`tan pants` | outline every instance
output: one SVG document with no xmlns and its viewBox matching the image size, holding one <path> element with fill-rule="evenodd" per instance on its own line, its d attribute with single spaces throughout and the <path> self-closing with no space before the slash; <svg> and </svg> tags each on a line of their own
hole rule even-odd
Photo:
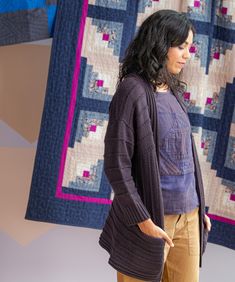
<svg viewBox="0 0 235 282">
<path fill-rule="evenodd" d="M 164 255 L 164 269 L 162 278 L 162 282 L 199 282 L 199 216 L 198 212 L 199 208 L 197 208 L 187 213 L 178 215 L 165 215 L 164 218 L 165 231 L 168 235 L 174 242 L 174 247 L 170 247 L 167 243 L 165 244 Z M 123 274 L 117 271 L 117 282 L 144 282 L 144 280 L 140 280 Z"/>
</svg>

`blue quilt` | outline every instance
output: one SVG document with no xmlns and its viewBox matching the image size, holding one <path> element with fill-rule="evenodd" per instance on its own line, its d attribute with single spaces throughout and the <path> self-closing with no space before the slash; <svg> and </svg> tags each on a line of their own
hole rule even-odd
<svg viewBox="0 0 235 282">
<path fill-rule="evenodd" d="M 191 61 L 185 69 L 184 78 L 189 86 L 183 97 L 188 106 L 190 119 L 196 142 L 203 174 L 206 198 L 207 213 L 211 218 L 213 227 L 209 235 L 208 241 L 235 249 L 235 84 L 234 49 L 235 37 L 235 6 L 228 1 L 224 5 L 222 1 L 178 1 L 148 0 L 109 0 L 72 0 L 64 1 L 60 0 L 58 4 L 46 95 L 28 205 L 26 215 L 27 219 L 102 229 L 113 198 L 112 190 L 103 171 L 104 138 L 108 120 L 108 107 L 114 93 L 120 59 L 141 22 L 154 11 L 167 8 L 185 12 L 192 21 L 197 31 L 191 50 Z"/>
</svg>

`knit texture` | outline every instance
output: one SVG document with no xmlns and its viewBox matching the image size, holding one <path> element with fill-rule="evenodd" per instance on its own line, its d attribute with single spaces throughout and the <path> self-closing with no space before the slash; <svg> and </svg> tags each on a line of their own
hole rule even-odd
<svg viewBox="0 0 235 282">
<path fill-rule="evenodd" d="M 159 157 L 159 143 L 157 122 L 154 123 L 155 128 L 152 127 L 153 115 L 157 118 L 156 104 L 154 98 L 153 93 L 148 85 L 140 78 L 135 75 L 129 75 L 119 86 L 110 105 L 109 112 L 109 122 L 105 136 L 104 165 L 104 171 L 113 189 L 115 194 L 113 202 L 99 241 L 100 245 L 108 251 L 110 255 L 109 263 L 117 270 L 128 275 L 141 279 L 155 281 L 160 281 L 163 269 L 164 251 L 165 241 L 160 238 L 154 238 L 143 233 L 136 224 L 150 217 L 156 225 L 164 229 L 164 213 L 162 192 L 160 188 Z M 204 230 L 202 223 L 205 207 L 202 180 L 198 180 L 201 186 L 197 186 L 197 191 L 200 201 L 200 236 L 202 238 Z M 206 244 L 201 238 L 201 256 L 203 252 L 202 246 Z M 200 169 L 198 165 L 195 165 L 196 170 Z M 201 174 L 196 171 L 196 177 Z"/>
</svg>

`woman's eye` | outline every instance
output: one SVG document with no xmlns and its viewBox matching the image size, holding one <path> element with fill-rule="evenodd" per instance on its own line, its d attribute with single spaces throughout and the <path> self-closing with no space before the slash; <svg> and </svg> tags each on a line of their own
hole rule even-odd
<svg viewBox="0 0 235 282">
<path fill-rule="evenodd" d="M 185 48 L 180 46 L 179 45 L 179 49 L 182 50 Z"/>
</svg>

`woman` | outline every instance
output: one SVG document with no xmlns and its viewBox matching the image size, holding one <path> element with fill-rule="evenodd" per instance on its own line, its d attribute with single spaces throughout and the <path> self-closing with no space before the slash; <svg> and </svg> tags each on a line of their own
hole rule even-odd
<svg viewBox="0 0 235 282">
<path fill-rule="evenodd" d="M 108 251 L 110 255 L 109 263 L 116 269 L 118 282 L 143 281 L 154 281 L 195 282 L 199 281 L 199 268 L 211 226 L 210 219 L 205 214 L 205 204 L 202 178 L 194 141 L 186 109 L 181 97 L 186 84 L 180 81 L 180 76 L 185 63 L 190 57 L 189 49 L 193 42 L 194 28 L 184 14 L 171 10 L 160 10 L 146 19 L 140 27 L 136 36 L 129 46 L 120 68 L 118 85 L 109 108 L 109 121 L 105 138 L 104 171 L 113 189 L 115 195 L 99 241 L 100 245 Z"/>
</svg>

